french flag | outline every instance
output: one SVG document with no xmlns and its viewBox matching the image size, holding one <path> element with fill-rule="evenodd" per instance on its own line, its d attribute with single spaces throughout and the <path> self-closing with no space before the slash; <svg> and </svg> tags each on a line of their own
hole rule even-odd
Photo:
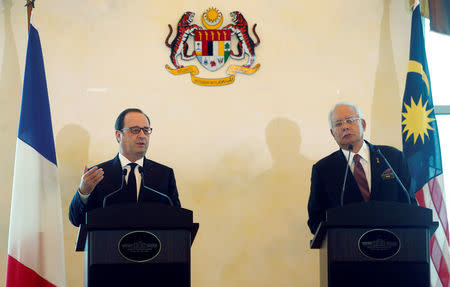
<svg viewBox="0 0 450 287">
<path fill-rule="evenodd" d="M 6 283 L 7 287 L 37 286 L 41 287 L 54 286 L 65 286 L 65 270 L 61 202 L 56 156 L 43 58 L 38 31 L 30 24 L 29 31 L 22 100 L 16 149 L 10 220 Z"/>
</svg>

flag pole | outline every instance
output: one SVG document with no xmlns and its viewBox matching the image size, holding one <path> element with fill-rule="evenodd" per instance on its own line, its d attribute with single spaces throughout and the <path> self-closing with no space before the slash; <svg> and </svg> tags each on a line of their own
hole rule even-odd
<svg viewBox="0 0 450 287">
<path fill-rule="evenodd" d="M 28 27 L 27 25 L 28 29 L 29 30 L 31 15 L 33 7 L 34 9 L 34 4 L 35 0 L 26 0 L 26 4 L 25 7 L 27 7 L 27 11 Z"/>
</svg>

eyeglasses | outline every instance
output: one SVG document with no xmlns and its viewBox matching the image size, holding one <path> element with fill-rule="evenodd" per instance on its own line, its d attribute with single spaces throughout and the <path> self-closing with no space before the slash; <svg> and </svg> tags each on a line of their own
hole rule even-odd
<svg viewBox="0 0 450 287">
<path fill-rule="evenodd" d="M 354 123 L 358 120 L 360 120 L 360 118 L 352 117 L 350 118 L 349 118 L 342 120 L 337 121 L 334 123 L 334 127 L 337 128 L 342 127 L 344 123 L 351 125 Z"/>
<path fill-rule="evenodd" d="M 148 135 L 152 133 L 152 128 L 150 127 L 143 127 L 143 128 L 136 126 L 132 126 L 134 127 L 130 127 L 121 129 L 121 131 L 128 130 L 133 134 L 139 134 L 141 131 L 142 130 L 145 135 Z"/>
</svg>

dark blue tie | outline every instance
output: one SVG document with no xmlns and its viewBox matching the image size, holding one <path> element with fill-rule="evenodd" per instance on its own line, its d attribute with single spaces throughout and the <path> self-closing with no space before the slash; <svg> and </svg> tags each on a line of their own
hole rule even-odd
<svg viewBox="0 0 450 287">
<path fill-rule="evenodd" d="M 128 179 L 127 186 L 129 193 L 134 195 L 134 198 L 137 198 L 137 194 L 136 196 L 137 190 L 135 174 L 134 170 L 137 165 L 136 163 L 129 163 L 131 164 L 127 164 L 131 167 Z"/>
</svg>

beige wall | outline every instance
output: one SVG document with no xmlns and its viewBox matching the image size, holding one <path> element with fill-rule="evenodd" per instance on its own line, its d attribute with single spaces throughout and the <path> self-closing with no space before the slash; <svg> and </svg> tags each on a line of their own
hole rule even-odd
<svg viewBox="0 0 450 287">
<path fill-rule="evenodd" d="M 150 115 L 154 131 L 147 156 L 174 168 L 182 204 L 186 208 L 193 210 L 201 228 L 192 249 L 192 286 L 318 286 L 318 252 L 308 248 L 311 235 L 306 225 L 311 164 L 336 149 L 328 128 L 327 115 L 331 106 L 338 101 L 346 100 L 360 105 L 368 122 L 367 139 L 400 147 L 400 103 L 405 80 L 409 50 L 410 13 L 404 1 L 374 0 L 256 1 L 171 1 L 105 0 L 85 1 L 37 0 L 33 21 L 41 34 L 61 181 L 63 213 L 67 214 L 69 202 L 79 181 L 83 165 L 91 165 L 112 158 L 117 151 L 113 127 L 114 119 L 123 108 L 134 106 L 141 108 Z M 200 25 L 200 15 L 213 4 L 225 15 L 225 23 L 230 23 L 229 11 L 240 10 L 250 25 L 257 23 L 257 31 L 262 41 L 256 52 L 260 70 L 252 76 L 238 75 L 234 84 L 223 87 L 203 87 L 192 84 L 188 75 L 172 76 L 163 67 L 169 63 L 169 49 L 163 44 L 170 24 L 175 27 L 183 11 L 196 12 L 195 22 Z M 4 283 L 5 277 L 12 174 L 26 46 L 26 13 L 23 1 L 0 0 L 0 127 L 2 135 L 0 150 L 0 259 L 0 281 Z M 64 217 L 67 279 L 67 286 L 82 286 L 82 255 L 73 252 L 77 231 Z M 204 77 L 222 77 L 224 69 L 212 75 L 201 69 Z M 195 60 L 187 64 L 201 65 Z"/>
</svg>

